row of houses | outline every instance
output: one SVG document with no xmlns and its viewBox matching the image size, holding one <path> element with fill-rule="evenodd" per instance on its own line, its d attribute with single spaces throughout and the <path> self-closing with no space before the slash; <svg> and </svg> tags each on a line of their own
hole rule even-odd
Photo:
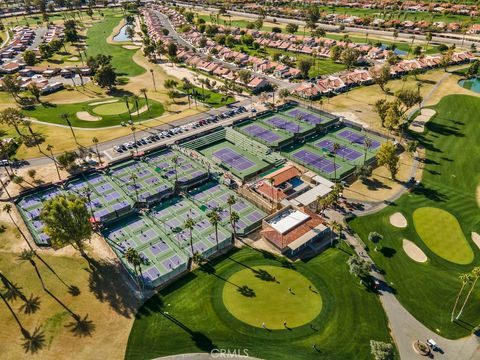
<svg viewBox="0 0 480 360">
<path fill-rule="evenodd" d="M 243 83 L 239 78 L 238 67 L 243 67 L 243 60 L 248 60 L 248 55 L 242 54 L 247 57 L 238 62 L 235 61 L 235 56 L 227 57 L 214 56 L 215 51 L 212 52 L 208 49 L 212 49 L 220 45 L 209 39 L 202 52 L 196 52 L 188 48 L 179 45 L 176 57 L 179 61 L 199 70 L 226 80 L 235 82 L 240 85 L 245 86 L 254 92 L 258 92 L 269 87 L 270 84 L 268 80 L 258 76 L 253 75 L 248 83 Z M 149 35 L 155 41 L 160 41 L 166 45 L 175 40 L 163 33 L 160 19 L 156 15 L 153 9 L 158 11 L 168 16 L 171 23 L 175 28 L 183 26 L 186 22 L 185 18 L 174 10 L 167 7 L 156 5 L 151 5 L 143 10 L 143 14 Z M 182 34 L 182 38 L 194 48 L 199 48 L 202 35 L 194 28 Z M 227 62 L 231 62 L 232 67 L 228 65 Z M 211 58 L 216 58 L 216 61 Z"/>
<path fill-rule="evenodd" d="M 64 37 L 64 27 L 60 25 L 49 25 L 45 34 L 43 37 L 42 41 L 45 43 L 49 43 L 54 40 L 58 40 L 62 41 Z"/>
<path fill-rule="evenodd" d="M 302 98 L 311 100 L 344 92 L 356 86 L 369 85 L 374 83 L 374 76 L 379 70 L 379 65 L 370 69 L 356 69 L 352 71 L 348 71 L 335 75 L 326 76 L 314 82 L 305 82 L 301 84 L 292 91 L 293 94 Z M 391 78 L 397 78 L 417 70 L 423 71 L 441 66 L 442 62 L 442 55 L 433 55 L 416 58 L 418 59 L 403 60 L 390 67 L 390 72 Z M 468 52 L 458 52 L 452 54 L 450 65 L 460 64 L 472 61 L 476 59 L 472 53 Z"/>
<path fill-rule="evenodd" d="M 7 45 L 0 50 L 0 63 L 9 59 L 13 59 L 16 55 L 22 52 L 28 48 L 33 42 L 36 36 L 36 32 L 28 27 L 17 27 L 12 29 L 13 35 Z"/>
</svg>

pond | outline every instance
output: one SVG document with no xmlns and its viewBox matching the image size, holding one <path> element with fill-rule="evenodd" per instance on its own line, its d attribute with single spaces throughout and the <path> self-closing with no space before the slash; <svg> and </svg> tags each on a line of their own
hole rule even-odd
<svg viewBox="0 0 480 360">
<path fill-rule="evenodd" d="M 474 78 L 467 79 L 461 80 L 459 81 L 459 85 L 466 89 L 479 93 L 480 93 L 480 78 L 476 77 Z"/>
<path fill-rule="evenodd" d="M 404 56 L 408 54 L 407 52 L 402 50 L 396 49 L 393 50 L 394 54 L 395 54 L 399 56 Z M 390 49 L 391 46 L 386 44 L 381 44 L 383 45 L 379 47 L 383 50 Z"/>
<path fill-rule="evenodd" d="M 113 37 L 113 41 L 117 42 L 121 42 L 130 41 L 130 40 L 127 35 L 127 28 L 132 25 L 124 25 L 120 30 L 118 34 Z"/>
</svg>

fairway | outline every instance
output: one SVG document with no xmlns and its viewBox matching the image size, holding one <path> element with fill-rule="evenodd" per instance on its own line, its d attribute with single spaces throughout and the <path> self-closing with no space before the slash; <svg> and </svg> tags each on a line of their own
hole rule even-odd
<svg viewBox="0 0 480 360">
<path fill-rule="evenodd" d="M 284 322 L 286 322 L 288 328 L 294 328 L 306 324 L 315 318 L 320 313 L 322 306 L 322 300 L 319 292 L 308 279 L 296 271 L 284 268 L 272 266 L 256 266 L 249 269 L 244 269 L 232 275 L 225 284 L 223 291 L 223 297 L 224 303 L 229 312 L 238 319 L 248 324 L 261 328 L 263 322 L 268 329 L 285 329 Z"/>
<path fill-rule="evenodd" d="M 112 103 L 100 105 L 93 108 L 93 112 L 99 115 L 115 115 L 124 113 L 128 111 L 128 109 L 125 103 L 126 102 L 114 102 L 116 103 Z M 132 109 L 132 105 L 130 105 L 130 106 L 133 112 L 136 109 Z"/>
<path fill-rule="evenodd" d="M 456 218 L 448 212 L 438 208 L 430 207 L 423 207 L 414 211 L 413 218 L 416 231 L 426 245 L 437 255 L 449 261 L 464 265 L 469 264 L 473 261 L 474 255 L 472 250 L 465 238 L 461 228 Z"/>
</svg>

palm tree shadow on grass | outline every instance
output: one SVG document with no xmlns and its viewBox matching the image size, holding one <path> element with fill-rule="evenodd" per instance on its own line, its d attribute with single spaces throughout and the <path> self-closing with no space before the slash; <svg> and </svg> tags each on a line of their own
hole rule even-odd
<svg viewBox="0 0 480 360">
<path fill-rule="evenodd" d="M 25 353 L 29 353 L 34 354 L 45 347 L 45 335 L 43 330 L 38 326 L 31 334 L 27 331 L 23 332 L 23 336 L 24 340 L 21 347 L 25 350 Z"/>
<path fill-rule="evenodd" d="M 91 266 L 85 269 L 89 274 L 89 290 L 99 301 L 108 303 L 113 310 L 124 317 L 129 318 L 133 315 L 137 308 L 138 302 L 133 295 L 128 285 L 128 279 L 120 263 L 116 261 L 114 262 L 103 260 L 90 259 Z"/>
<path fill-rule="evenodd" d="M 86 317 L 81 318 L 81 317 L 74 318 L 74 321 L 71 322 L 65 326 L 65 327 L 69 328 L 72 333 L 77 337 L 84 337 L 88 336 L 91 337 L 93 332 L 95 331 L 96 326 L 93 322 L 93 321 L 88 319 L 88 314 L 84 316 Z"/>
<path fill-rule="evenodd" d="M 251 288 L 246 285 L 244 285 L 239 287 L 238 286 L 237 290 L 240 294 L 246 297 L 256 297 L 255 291 Z"/>
</svg>

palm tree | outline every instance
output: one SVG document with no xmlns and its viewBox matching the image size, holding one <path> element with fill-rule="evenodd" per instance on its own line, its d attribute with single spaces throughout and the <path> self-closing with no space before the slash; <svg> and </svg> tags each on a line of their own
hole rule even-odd
<svg viewBox="0 0 480 360">
<path fill-rule="evenodd" d="M 71 132 L 76 144 L 78 145 L 78 142 L 74 131 L 69 118 L 70 114 L 68 113 L 63 113 L 60 115 L 61 119 L 65 120 L 71 131 Z"/>
<path fill-rule="evenodd" d="M 480 277 L 480 267 L 475 267 L 471 272 L 471 276 L 473 277 L 473 281 L 470 289 L 459 312 L 457 316 L 456 317 L 457 321 L 459 319 L 474 289 L 478 280 Z"/>
<path fill-rule="evenodd" d="M 365 166 L 367 156 L 367 152 L 372 145 L 372 142 L 370 138 L 366 137 L 365 137 L 363 142 L 364 144 L 364 164 Z"/>
<path fill-rule="evenodd" d="M 136 139 L 136 127 L 132 125 L 130 129 L 131 129 L 133 135 L 134 145 L 135 151 L 138 156 L 138 147 Z"/>
<path fill-rule="evenodd" d="M 149 105 L 147 94 L 147 90 L 146 88 L 142 88 L 139 90 L 142 95 L 144 96 L 146 103 L 148 112 L 150 110 Z"/>
<path fill-rule="evenodd" d="M 463 291 L 464 287 L 472 281 L 472 277 L 471 274 L 467 273 L 466 273 L 459 275 L 459 279 L 462 281 L 462 285 L 456 299 L 454 306 L 452 310 L 451 317 L 451 322 L 455 321 L 454 320 L 454 313 L 456 309 L 459 299 Z"/>
<path fill-rule="evenodd" d="M 139 276 L 139 275 L 136 267 L 140 265 L 140 256 L 138 252 L 133 248 L 129 247 L 126 251 L 124 255 L 127 262 L 133 266 L 133 268 L 135 275 L 137 284 L 139 288 L 140 290 L 141 288 Z"/>
<path fill-rule="evenodd" d="M 218 225 L 221 220 L 220 214 L 219 213 L 217 209 L 214 209 L 208 213 L 207 216 L 211 224 L 212 225 L 213 225 L 215 229 L 216 246 L 217 252 L 219 248 L 218 237 Z"/>
<path fill-rule="evenodd" d="M 138 205 L 139 200 L 138 195 L 138 191 L 136 181 L 138 178 L 136 174 L 132 173 L 130 176 L 130 180 L 132 181 L 134 189 L 136 201 Z"/>
<path fill-rule="evenodd" d="M 235 211 L 232 211 L 230 214 L 230 223 L 232 228 L 233 236 L 233 243 L 235 243 L 236 235 L 236 225 L 240 218 L 239 214 Z"/>
<path fill-rule="evenodd" d="M 341 147 L 340 144 L 336 143 L 333 144 L 332 152 L 334 163 L 334 180 L 336 183 L 337 179 L 336 164 L 336 155 L 338 151 Z"/>
<path fill-rule="evenodd" d="M 92 138 L 92 142 L 95 146 L 96 152 L 100 166 L 102 166 L 103 165 L 99 151 L 98 146 L 99 141 L 98 138 L 94 137 Z"/>
<path fill-rule="evenodd" d="M 2 186 L 2 187 L 7 195 L 8 197 L 9 202 L 11 200 L 11 196 L 7 188 L 7 186 L 3 181 L 1 177 L 0 178 L 0 183 Z"/>
<path fill-rule="evenodd" d="M 137 95 L 133 95 L 133 97 L 135 105 L 137 116 L 137 120 L 140 121 L 140 111 L 138 102 L 139 98 Z"/>
<path fill-rule="evenodd" d="M 189 231 L 190 244 L 192 257 L 194 256 L 193 239 L 193 232 L 192 232 L 195 225 L 195 222 L 189 217 L 186 218 L 184 225 L 185 229 L 188 229 Z"/>
<path fill-rule="evenodd" d="M 340 239 L 341 232 L 343 231 L 343 225 L 340 223 L 336 221 L 333 221 L 329 224 L 331 228 L 331 240 L 330 244 L 332 247 L 333 241 L 333 233 L 336 233 Z"/>
<path fill-rule="evenodd" d="M 233 194 L 229 196 L 227 200 L 227 203 L 229 207 L 229 214 L 233 213 L 232 212 L 232 207 L 237 201 L 236 197 Z"/>
<path fill-rule="evenodd" d="M 37 138 L 36 135 L 33 130 L 31 126 L 31 121 L 25 120 L 24 123 L 24 125 L 28 128 L 29 132 L 31 135 L 35 144 L 37 147 L 40 153 L 42 153 L 42 151 L 40 147 L 40 142 Z"/>
<path fill-rule="evenodd" d="M 157 91 L 156 84 L 155 80 L 154 71 L 153 69 L 150 69 L 150 72 L 152 76 L 152 79 L 154 87 L 155 92 Z"/>
<path fill-rule="evenodd" d="M 58 164 L 53 154 L 53 146 L 49 144 L 46 149 L 46 150 L 50 152 L 51 158 L 53 161 L 56 168 L 56 171 L 60 182 L 62 179 L 59 170 Z"/>
</svg>

